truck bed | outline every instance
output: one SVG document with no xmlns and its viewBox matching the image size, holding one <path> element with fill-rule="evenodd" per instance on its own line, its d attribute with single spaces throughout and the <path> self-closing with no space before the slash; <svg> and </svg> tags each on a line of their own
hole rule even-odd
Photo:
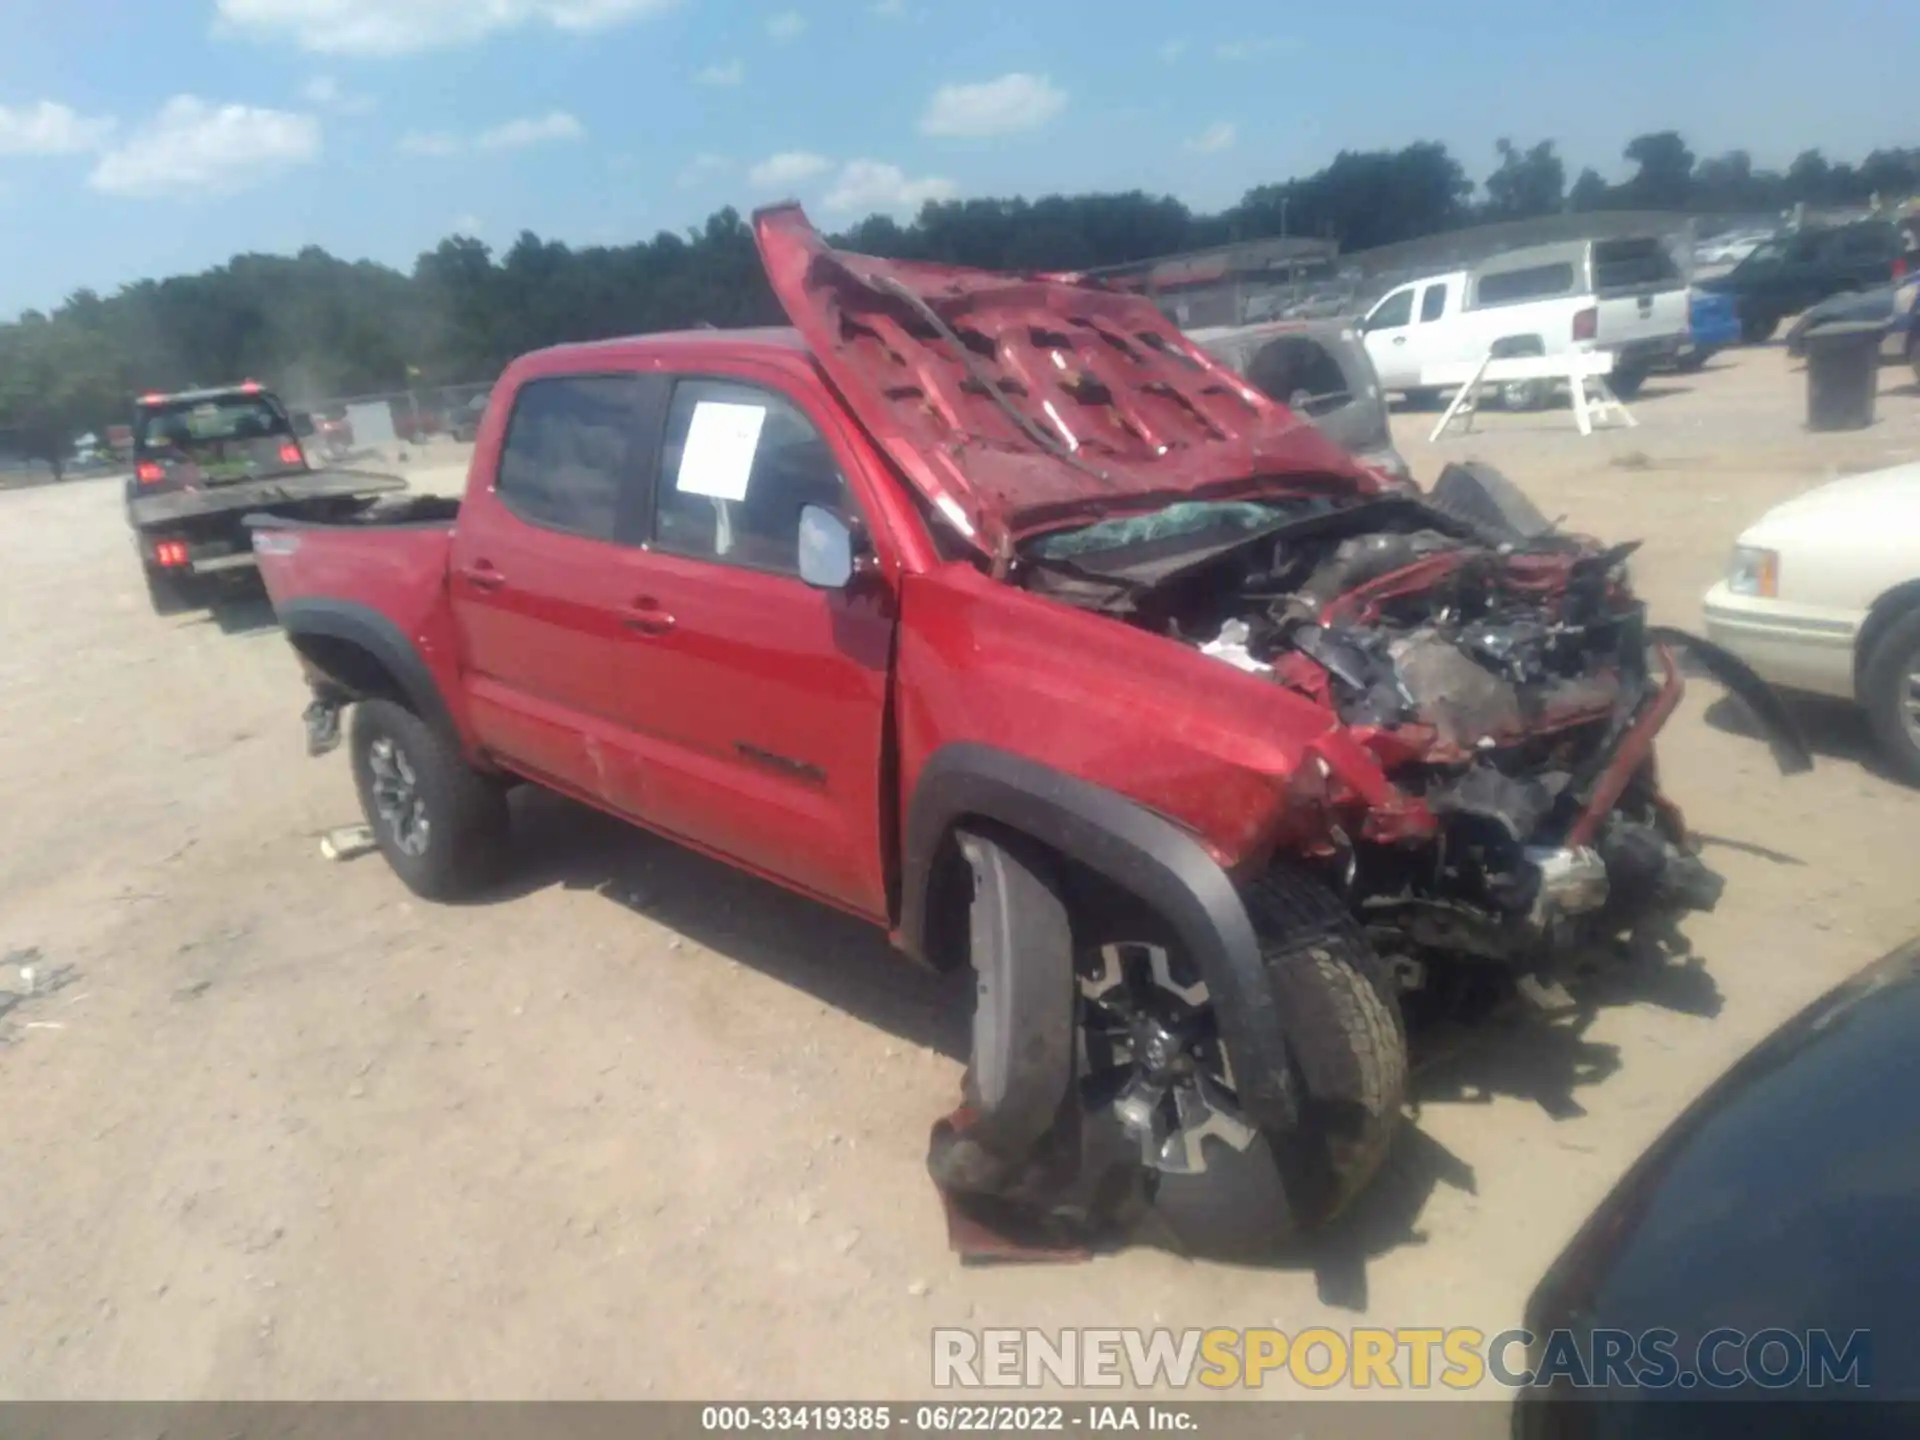
<svg viewBox="0 0 1920 1440">
<path fill-rule="evenodd" d="M 413 496 L 377 505 L 360 514 L 340 521 L 318 522 L 271 514 L 250 514 L 242 518 L 266 589 L 276 608 L 295 601 L 332 601 L 351 599 L 415 626 L 444 598 L 447 557 L 460 501 L 451 497 Z"/>
<path fill-rule="evenodd" d="M 135 529 L 145 529 L 223 514 L 258 510 L 313 501 L 377 496 L 406 489 L 407 482 L 401 477 L 374 472 L 338 469 L 321 469 L 302 473 L 132 498 L 128 503 L 128 517 Z"/>
</svg>

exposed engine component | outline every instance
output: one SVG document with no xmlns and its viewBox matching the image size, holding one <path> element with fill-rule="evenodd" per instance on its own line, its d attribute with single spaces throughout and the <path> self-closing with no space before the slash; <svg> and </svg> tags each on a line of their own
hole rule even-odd
<svg viewBox="0 0 1920 1440">
<path fill-rule="evenodd" d="M 1669 657 L 1664 678 L 1649 669 L 1649 647 L 1691 644 L 1675 631 L 1651 632 L 1623 568 L 1635 544 L 1606 548 L 1541 527 L 1530 535 L 1461 518 L 1409 496 L 1392 496 L 1337 508 L 1317 500 L 1271 506 L 1267 524 L 1241 506 L 1211 535 L 1198 505 L 1182 510 L 1180 535 L 1159 535 L 1150 517 L 1103 546 L 1084 539 L 1032 557 L 1031 587 L 1181 639 L 1202 653 L 1327 708 L 1388 781 L 1354 801 L 1359 827 L 1330 822 L 1292 841 L 1318 856 L 1404 984 L 1425 984 L 1435 955 L 1498 962 L 1523 975 L 1651 910 L 1712 909 L 1722 884 L 1694 855 L 1677 812 L 1658 795 L 1650 739 L 1679 696 Z M 1426 820 L 1403 830 L 1375 824 L 1395 793 L 1413 798 Z M 1704 657 L 1729 684 L 1771 698 L 1737 663 L 1717 654 Z M 1804 743 L 1783 730 L 1779 754 L 1804 755 Z"/>
</svg>

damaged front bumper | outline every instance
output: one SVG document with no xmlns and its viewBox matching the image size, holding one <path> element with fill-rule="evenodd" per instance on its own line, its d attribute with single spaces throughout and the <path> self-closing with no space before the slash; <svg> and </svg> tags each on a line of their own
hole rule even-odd
<svg viewBox="0 0 1920 1440">
<path fill-rule="evenodd" d="M 1561 959 L 1653 922 L 1717 907 L 1725 881 L 1704 863 L 1678 809 L 1658 791 L 1654 743 L 1686 692 L 1676 651 L 1721 682 L 1755 715 L 1784 774 L 1802 773 L 1812 765 L 1805 741 L 1773 691 L 1734 656 L 1682 631 L 1649 629 L 1663 679 L 1617 727 L 1617 737 L 1568 788 L 1581 797 L 1571 822 L 1556 830 L 1552 816 L 1566 801 L 1531 781 L 1509 777 L 1490 767 L 1477 767 L 1427 799 L 1435 816 L 1442 882 L 1419 891 L 1371 895 L 1359 904 L 1374 943 L 1418 974 L 1421 954 L 1438 954 L 1501 964 L 1520 974 L 1550 972 Z M 1474 882 L 1452 895 L 1447 884 L 1470 872 Z"/>
</svg>

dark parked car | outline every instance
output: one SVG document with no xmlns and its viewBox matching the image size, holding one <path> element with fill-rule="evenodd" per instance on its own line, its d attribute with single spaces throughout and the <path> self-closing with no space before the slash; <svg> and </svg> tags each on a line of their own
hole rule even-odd
<svg viewBox="0 0 1920 1440">
<path fill-rule="evenodd" d="M 1537 1372 L 1555 1331 L 1565 1357 L 1592 1356 L 1606 1331 L 1639 1338 L 1668 1331 L 1665 1361 L 1650 1344 L 1622 1356 L 1604 1405 L 1578 1402 L 1600 1398 L 1578 1357 L 1553 1368 L 1556 1382 L 1522 1389 L 1513 1427 L 1517 1437 L 1689 1437 L 1739 1433 L 1910 1434 L 1897 1415 L 1859 1401 L 1920 1400 L 1920 1149 L 1913 1121 L 1920 1099 L 1920 944 L 1912 941 L 1829 992 L 1766 1039 L 1693 1104 L 1623 1179 L 1551 1268 L 1528 1302 L 1525 1327 L 1536 1340 L 1526 1363 Z M 1751 1406 L 1713 1413 L 1692 1402 L 1707 1398 L 1823 1401 L 1823 1417 Z"/>
<path fill-rule="evenodd" d="M 1841 292 L 1873 288 L 1893 281 L 1903 242 L 1899 227 L 1887 220 L 1869 220 L 1847 225 L 1804 229 L 1779 235 L 1762 244 L 1726 274 L 1700 281 L 1700 289 L 1733 296 L 1746 342 L 1756 343 L 1770 339 L 1783 319 Z"/>
<path fill-rule="evenodd" d="M 1393 445 L 1387 404 L 1374 365 L 1352 323 L 1340 320 L 1290 319 L 1245 326 L 1192 331 L 1189 338 L 1268 396 L 1309 419 L 1340 446 L 1367 464 L 1410 480 L 1410 467 Z"/>
</svg>

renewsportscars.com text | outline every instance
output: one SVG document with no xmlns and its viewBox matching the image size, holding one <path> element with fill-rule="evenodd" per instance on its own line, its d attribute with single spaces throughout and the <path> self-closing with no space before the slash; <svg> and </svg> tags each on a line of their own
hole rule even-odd
<svg viewBox="0 0 1920 1440">
<path fill-rule="evenodd" d="M 1489 1383 L 1508 1389 L 1554 1386 L 1664 1390 L 1757 1388 L 1868 1389 L 1871 1385 L 1871 1336 L 1865 1331 L 1714 1330 L 1685 1345 L 1674 1330 L 1553 1332 L 1541 1338 L 1521 1328 L 1490 1334 L 1470 1327 L 1314 1328 L 1291 1333 L 1277 1329 L 1139 1330 L 935 1329 L 931 1380 L 938 1389 L 1011 1389 L 1022 1388 L 1249 1389 L 1472 1390 Z"/>
</svg>

